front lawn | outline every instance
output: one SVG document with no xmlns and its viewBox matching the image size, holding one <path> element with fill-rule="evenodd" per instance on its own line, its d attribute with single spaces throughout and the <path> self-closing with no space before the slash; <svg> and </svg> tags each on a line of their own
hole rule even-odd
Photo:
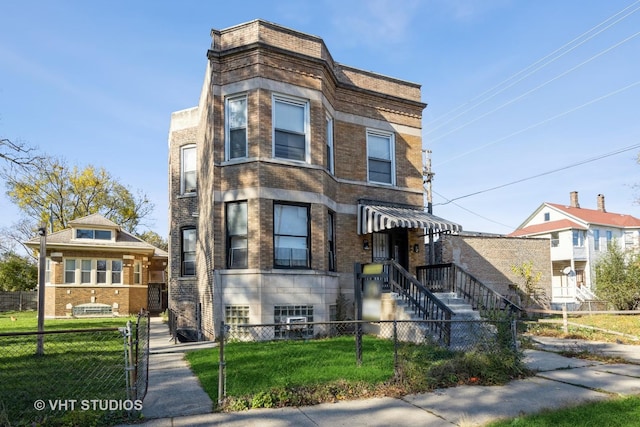
<svg viewBox="0 0 640 427">
<path fill-rule="evenodd" d="M 127 411 L 82 410 L 81 405 L 82 401 L 98 400 L 102 402 L 109 400 L 126 400 L 126 389 L 124 365 L 124 343 L 122 334 L 115 328 L 124 326 L 129 318 L 101 318 L 97 319 L 75 319 L 45 320 L 44 331 L 92 329 L 92 332 L 55 333 L 43 335 L 44 356 L 36 356 L 37 334 L 0 336 L 0 414 L 0 425 L 112 425 L 114 421 L 122 421 Z M 37 316 L 35 312 L 0 313 L 0 333 L 32 332 L 37 330 Z M 59 402 L 67 405 L 62 410 L 52 410 Z M 38 410 L 36 401 L 43 401 L 46 409 Z"/>
<path fill-rule="evenodd" d="M 632 396 L 630 397 L 620 398 L 594 403 L 590 403 L 569 408 L 551 411 L 545 411 L 538 414 L 519 417 L 509 420 L 504 420 L 490 423 L 487 427 L 564 427 L 587 426 L 636 427 L 640 423 L 640 396 Z"/>
<path fill-rule="evenodd" d="M 571 339 L 582 339 L 594 341 L 611 342 L 615 342 L 636 345 L 640 345 L 640 315 L 628 315 L 598 314 L 590 315 L 586 314 L 581 316 L 572 316 L 568 318 L 568 333 L 564 333 L 562 326 L 562 318 L 558 316 L 553 317 L 540 322 L 528 322 L 527 332 L 533 335 L 547 336 Z M 577 325 L 584 325 L 587 327 L 581 327 Z"/>
<path fill-rule="evenodd" d="M 434 346 L 400 343 L 398 351 L 398 369 L 394 370 L 394 341 L 368 336 L 363 337 L 361 367 L 356 364 L 354 336 L 343 337 L 302 341 L 234 342 L 225 345 L 226 379 L 226 398 L 220 410 L 237 410 L 260 407 L 300 406 L 340 400 L 380 396 L 396 396 L 460 384 L 504 384 L 510 380 L 528 374 L 516 353 L 506 350 L 499 352 L 454 352 Z M 190 351 L 186 357 L 205 390 L 214 402 L 218 402 L 218 380 L 219 348 Z"/>
</svg>

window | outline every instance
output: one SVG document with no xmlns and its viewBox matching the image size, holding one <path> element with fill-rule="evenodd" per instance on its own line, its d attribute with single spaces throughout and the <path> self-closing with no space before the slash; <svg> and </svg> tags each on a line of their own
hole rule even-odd
<svg viewBox="0 0 640 427">
<path fill-rule="evenodd" d="M 45 264 L 45 283 L 50 283 L 51 271 L 51 260 L 48 258 L 47 257 Z"/>
<path fill-rule="evenodd" d="M 248 252 L 247 235 L 248 231 L 247 218 L 247 201 L 240 202 L 228 203 L 226 211 L 227 227 L 227 242 L 228 268 L 247 268 L 248 260 Z"/>
<path fill-rule="evenodd" d="M 196 241 L 196 228 L 187 228 L 182 230 L 182 241 L 181 248 L 182 246 L 181 259 L 181 276 L 194 276 L 195 274 Z"/>
<path fill-rule="evenodd" d="M 328 267 L 329 271 L 336 271 L 336 265 L 335 242 L 335 215 L 332 211 L 328 212 L 327 235 L 328 259 Z"/>
<path fill-rule="evenodd" d="M 84 285 L 89 284 L 122 284 L 122 260 L 96 259 L 83 259 L 79 260 L 71 259 L 67 259 L 64 264 L 65 268 L 65 274 L 64 279 L 66 284 L 80 284 Z"/>
<path fill-rule="evenodd" d="M 333 118 L 327 115 L 326 118 L 326 153 L 325 166 L 328 171 L 332 174 L 334 174 L 334 158 L 333 135 Z"/>
<path fill-rule="evenodd" d="M 303 267 L 307 268 L 310 266 L 309 251 L 309 208 L 305 206 L 274 204 L 274 266 L 282 268 L 298 268 Z"/>
<path fill-rule="evenodd" d="M 550 214 L 549 212 L 545 212 L 544 215 L 544 220 L 545 222 L 550 220 Z"/>
<path fill-rule="evenodd" d="M 197 188 L 196 159 L 196 145 L 189 145 L 181 148 L 181 194 L 194 193 Z"/>
<path fill-rule="evenodd" d="M 111 230 L 104 230 L 82 229 L 76 229 L 76 238 L 100 240 L 111 240 Z"/>
<path fill-rule="evenodd" d="M 227 152 L 227 160 L 231 159 L 247 157 L 247 99 L 245 95 L 240 97 L 230 98 L 226 100 L 226 120 L 227 126 L 225 130 L 227 144 L 226 148 Z"/>
<path fill-rule="evenodd" d="M 632 231 L 625 231 L 624 234 L 624 244 L 626 249 L 632 248 L 634 245 L 634 232 Z"/>
<path fill-rule="evenodd" d="M 584 231 L 582 230 L 573 230 L 573 246 L 576 247 L 583 247 L 584 245 Z"/>
<path fill-rule="evenodd" d="M 75 280 L 76 260 L 72 259 L 69 259 L 65 260 L 65 283 L 68 284 L 75 284 Z"/>
<path fill-rule="evenodd" d="M 96 261 L 96 283 L 101 284 L 105 284 L 107 280 L 107 260 L 102 259 Z"/>
<path fill-rule="evenodd" d="M 594 249 L 595 251 L 599 251 L 600 249 L 600 230 L 598 229 L 594 229 L 593 234 L 594 232 Z"/>
<path fill-rule="evenodd" d="M 394 168 L 394 151 L 393 134 L 367 130 L 367 137 L 368 174 L 368 181 L 377 183 L 390 184 L 394 184 L 394 179 L 395 175 Z"/>
<path fill-rule="evenodd" d="M 305 101 L 294 100 L 286 98 L 273 96 L 273 125 L 274 157 L 292 160 L 307 161 L 307 140 L 308 118 L 308 103 Z"/>
<path fill-rule="evenodd" d="M 136 284 L 141 284 L 141 264 L 140 262 L 136 262 L 134 263 L 133 276 L 133 283 Z"/>
<path fill-rule="evenodd" d="M 607 246 L 609 246 L 612 242 L 613 238 L 612 237 L 612 232 L 611 230 L 607 230 L 606 233 L 606 238 Z"/>
<path fill-rule="evenodd" d="M 313 325 L 308 325 L 296 326 L 296 322 L 313 322 L 313 306 L 298 305 L 300 306 L 275 306 L 274 308 L 275 338 L 285 338 L 293 336 L 297 336 L 305 338 L 313 337 Z"/>
<path fill-rule="evenodd" d="M 245 324 L 249 324 L 249 306 L 230 305 L 232 306 L 225 306 L 225 323 L 229 325 Z"/>
<path fill-rule="evenodd" d="M 82 284 L 91 283 L 92 263 L 92 261 L 88 259 L 85 259 L 81 260 L 81 271 L 80 276 L 81 282 Z"/>
<path fill-rule="evenodd" d="M 114 284 L 120 284 L 122 281 L 122 261 L 120 260 L 112 260 L 111 263 L 111 283 Z"/>
<path fill-rule="evenodd" d="M 559 245 L 559 233 L 557 232 L 552 232 L 551 235 L 551 247 L 558 247 Z"/>
</svg>

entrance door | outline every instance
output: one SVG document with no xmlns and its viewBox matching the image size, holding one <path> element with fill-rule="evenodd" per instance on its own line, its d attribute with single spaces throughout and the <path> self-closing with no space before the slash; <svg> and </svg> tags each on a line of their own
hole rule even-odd
<svg viewBox="0 0 640 427">
<path fill-rule="evenodd" d="M 386 260 L 393 259 L 406 269 L 408 269 L 408 237 L 407 230 L 403 228 L 398 228 L 385 232 L 373 233 L 372 260 L 374 262 L 378 262 Z"/>
</svg>

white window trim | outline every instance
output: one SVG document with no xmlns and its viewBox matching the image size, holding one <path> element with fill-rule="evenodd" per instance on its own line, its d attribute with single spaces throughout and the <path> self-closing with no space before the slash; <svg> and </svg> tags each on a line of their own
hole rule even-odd
<svg viewBox="0 0 640 427">
<path fill-rule="evenodd" d="M 275 138 L 276 140 L 275 131 L 275 120 L 276 116 L 275 111 L 275 105 L 277 101 L 280 102 L 288 103 L 304 107 L 304 113 L 305 153 L 305 158 L 304 163 L 311 163 L 310 146 L 310 123 L 309 102 L 307 99 L 297 98 L 285 95 L 277 94 L 273 94 L 272 97 L 272 153 L 272 157 L 282 160 L 299 163 L 303 161 L 276 157 L 275 150 Z"/>
<path fill-rule="evenodd" d="M 237 95 L 230 96 L 225 99 L 225 160 L 227 161 L 247 158 L 249 153 L 248 146 L 248 123 L 249 119 L 248 114 L 248 99 L 247 94 L 235 94 Z M 245 123 L 245 156 L 243 157 L 231 158 L 230 155 L 231 150 L 230 141 L 230 133 L 229 102 L 231 101 L 238 100 L 243 98 L 245 101 L 247 119 L 247 123 Z"/>
<path fill-rule="evenodd" d="M 334 134 L 334 121 L 333 117 L 328 114 L 327 113 L 326 118 L 325 127 L 326 131 L 326 146 L 330 147 L 331 153 L 329 159 L 329 169 L 330 174 L 335 175 L 335 157 Z M 327 132 L 329 130 L 331 132 Z"/>
<path fill-rule="evenodd" d="M 124 264 L 121 258 L 88 258 L 80 257 L 78 258 L 67 258 L 63 261 L 64 271 L 63 284 L 68 285 L 95 286 L 99 286 L 122 285 L 124 278 Z M 103 260 L 107 261 L 106 280 L 104 283 L 97 283 L 97 260 Z M 66 272 L 71 270 L 66 270 L 66 260 L 75 260 L 74 279 L 73 283 L 66 282 Z M 87 260 L 91 261 L 90 282 L 82 282 L 82 262 Z M 112 261 L 120 261 L 121 265 L 120 276 L 120 282 L 112 282 Z"/>
<path fill-rule="evenodd" d="M 395 134 L 392 132 L 388 132 L 375 129 L 367 128 L 366 131 L 366 155 L 367 177 L 367 182 L 383 185 L 392 186 L 396 186 L 396 178 L 395 155 Z M 390 147 L 391 167 L 391 183 L 385 182 L 374 181 L 370 179 L 369 172 L 369 135 L 377 136 L 382 137 L 389 138 Z"/>
<path fill-rule="evenodd" d="M 198 162 L 197 157 L 197 153 L 196 144 L 188 144 L 181 147 L 180 148 L 180 194 L 195 194 L 197 191 L 197 164 Z M 188 149 L 196 149 L 196 163 L 195 167 L 196 175 L 196 190 L 187 192 L 185 190 L 185 178 L 184 151 Z"/>
</svg>

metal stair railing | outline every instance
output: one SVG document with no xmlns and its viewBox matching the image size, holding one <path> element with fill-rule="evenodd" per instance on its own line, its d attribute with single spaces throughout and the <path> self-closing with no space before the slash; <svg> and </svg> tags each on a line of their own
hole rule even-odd
<svg viewBox="0 0 640 427">
<path fill-rule="evenodd" d="M 501 313 L 507 312 L 511 315 L 518 317 L 524 311 L 520 307 L 484 284 L 472 275 L 454 263 L 420 266 L 416 268 L 417 280 L 432 292 L 451 292 L 469 304 L 485 318 L 495 318 Z"/>
<path fill-rule="evenodd" d="M 454 312 L 441 301 L 412 275 L 394 260 L 381 261 L 384 273 L 379 278 L 387 282 L 382 285 L 382 292 L 393 292 L 397 294 L 401 301 L 407 304 L 407 308 L 413 312 L 419 319 L 433 321 L 426 324 L 434 338 L 448 346 L 450 342 L 451 332 L 451 319 Z M 370 275 L 367 275 L 370 280 Z"/>
</svg>

